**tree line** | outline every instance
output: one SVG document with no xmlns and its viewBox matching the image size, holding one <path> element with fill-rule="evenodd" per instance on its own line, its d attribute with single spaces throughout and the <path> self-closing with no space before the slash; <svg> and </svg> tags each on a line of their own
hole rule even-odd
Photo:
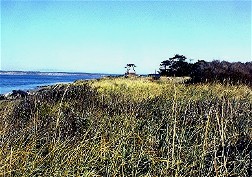
<svg viewBox="0 0 252 177">
<path fill-rule="evenodd" d="M 216 82 L 216 81 L 224 83 L 240 84 L 240 83 L 252 85 L 252 62 L 248 62 L 244 63 L 240 62 L 233 62 L 214 60 L 209 62 L 202 60 L 198 60 L 197 62 L 193 63 L 186 61 L 189 59 L 183 55 L 176 54 L 175 56 L 161 62 L 159 70 L 159 74 L 162 76 L 166 76 L 170 77 L 173 76 L 178 77 L 187 76 L 191 77 L 190 82 L 194 83 L 211 82 Z"/>
</svg>

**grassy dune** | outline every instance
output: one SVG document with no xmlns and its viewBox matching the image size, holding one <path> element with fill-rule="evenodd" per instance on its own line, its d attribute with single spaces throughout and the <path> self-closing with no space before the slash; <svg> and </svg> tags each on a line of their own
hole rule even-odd
<svg viewBox="0 0 252 177">
<path fill-rule="evenodd" d="M 78 81 L 72 84 L 64 85 L 56 85 L 52 87 L 38 92 L 33 96 L 20 100 L 9 100 L 0 102 L 0 176 L 147 176 L 247 176 L 252 175 L 252 89 L 244 85 L 237 86 L 216 84 L 188 85 L 164 79 L 156 81 L 145 78 L 110 78 L 97 81 Z"/>
</svg>

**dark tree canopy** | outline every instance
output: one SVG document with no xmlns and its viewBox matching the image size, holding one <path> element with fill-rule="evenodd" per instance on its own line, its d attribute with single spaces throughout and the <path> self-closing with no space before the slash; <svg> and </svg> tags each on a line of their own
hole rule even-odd
<svg viewBox="0 0 252 177">
<path fill-rule="evenodd" d="M 183 55 L 176 54 L 175 56 L 170 58 L 167 60 L 162 61 L 160 65 L 160 69 L 159 73 L 163 76 L 188 76 L 190 74 L 190 70 L 191 64 L 187 63 L 186 60 L 187 58 Z"/>
<path fill-rule="evenodd" d="M 206 62 L 201 60 L 193 64 L 192 70 L 191 74 L 192 82 L 196 83 L 201 82 L 214 82 L 218 81 L 223 83 L 226 82 L 230 82 L 234 84 L 242 83 L 247 84 L 252 84 L 252 62 L 243 63 L 239 62 L 231 62 L 215 60 L 211 62 Z"/>
<path fill-rule="evenodd" d="M 186 57 L 182 55 L 176 54 L 175 56 L 161 62 L 160 67 L 160 72 L 159 70 L 160 75 L 165 76 L 179 76 L 177 77 L 186 76 L 191 76 L 191 82 L 195 83 L 204 82 L 215 82 L 217 81 L 222 83 L 227 82 L 235 84 L 242 83 L 252 85 L 252 62 L 240 63 L 242 62 L 230 62 L 224 61 L 214 60 L 210 62 L 207 62 L 203 60 L 199 60 L 195 63 L 188 63 Z"/>
<path fill-rule="evenodd" d="M 125 66 L 130 67 L 136 67 L 136 65 L 134 64 L 128 64 Z"/>
</svg>

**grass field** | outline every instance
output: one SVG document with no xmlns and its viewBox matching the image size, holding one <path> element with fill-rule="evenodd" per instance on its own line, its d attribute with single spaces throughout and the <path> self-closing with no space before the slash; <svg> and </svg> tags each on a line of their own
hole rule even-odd
<svg viewBox="0 0 252 177">
<path fill-rule="evenodd" d="M 0 102 L 0 176 L 134 176 L 248 176 L 252 175 L 252 88 L 244 85 L 201 84 L 189 85 L 165 79 L 155 81 L 149 78 L 106 78 L 96 81 L 78 81 L 72 84 L 56 85 L 38 92 L 33 96 L 19 100 L 8 100 Z"/>
</svg>

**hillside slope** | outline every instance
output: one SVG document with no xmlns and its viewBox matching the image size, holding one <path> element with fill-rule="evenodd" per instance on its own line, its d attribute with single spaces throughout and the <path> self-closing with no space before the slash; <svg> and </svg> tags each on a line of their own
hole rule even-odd
<svg viewBox="0 0 252 177">
<path fill-rule="evenodd" d="M 39 91 L 25 99 L 0 101 L 0 129 L 1 133 L 0 142 L 0 176 L 248 176 L 252 175 L 251 163 L 252 155 L 252 89 L 243 85 L 238 86 L 215 84 L 193 85 L 186 85 L 163 80 L 159 81 L 143 78 L 112 78 L 93 81 L 78 81 L 72 84 L 56 85 Z"/>
</svg>

